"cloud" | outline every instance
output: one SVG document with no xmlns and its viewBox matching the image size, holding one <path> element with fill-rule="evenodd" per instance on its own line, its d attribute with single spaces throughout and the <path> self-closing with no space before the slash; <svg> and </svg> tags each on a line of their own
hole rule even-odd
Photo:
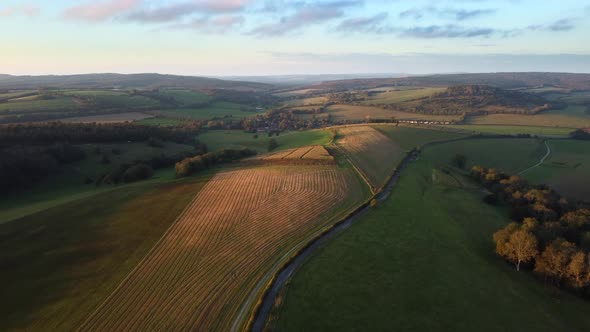
<svg viewBox="0 0 590 332">
<path fill-rule="evenodd" d="M 40 11 L 38 7 L 26 5 L 21 5 L 17 6 L 13 6 L 7 7 L 0 9 L 0 17 L 7 17 L 20 16 L 20 15 L 24 16 L 33 17 L 39 15 Z"/>
<path fill-rule="evenodd" d="M 399 34 L 403 37 L 407 37 L 427 39 L 442 38 L 464 38 L 485 37 L 489 37 L 498 31 L 494 29 L 488 28 L 468 28 L 450 24 L 442 26 L 438 25 L 434 25 L 422 27 L 414 27 L 401 30 Z"/>
<path fill-rule="evenodd" d="M 95 1 L 67 8 L 62 14 L 63 17 L 70 20 L 75 20 L 91 22 L 100 22 L 109 20 L 133 9 L 143 4 L 143 0 L 109 0 L 107 1 Z"/>
<path fill-rule="evenodd" d="M 202 0 L 198 1 L 190 1 L 167 5 L 155 8 L 143 9 L 132 13 L 125 18 L 126 20 L 147 23 L 170 22 L 198 13 L 211 15 L 243 11 L 252 0 Z"/>
<path fill-rule="evenodd" d="M 341 22 L 336 28 L 337 31 L 346 32 L 378 32 L 382 29 L 379 25 L 389 16 L 386 12 L 383 12 L 370 17 L 363 17 L 353 18 L 347 19 Z"/>
<path fill-rule="evenodd" d="M 243 24 L 244 24 L 245 20 L 244 16 L 234 15 L 222 15 L 211 18 L 207 17 L 196 18 L 187 23 L 183 23 L 171 25 L 167 28 L 172 29 L 187 29 L 199 31 L 209 33 L 223 33 Z"/>
<path fill-rule="evenodd" d="M 360 5 L 364 2 L 356 0 L 341 0 L 337 1 L 313 3 L 300 2 L 295 4 L 296 8 L 294 13 L 290 15 L 284 16 L 277 22 L 260 25 L 248 34 L 259 36 L 280 36 L 300 29 L 304 27 L 329 21 L 334 19 L 344 17 L 344 8 L 351 7 Z"/>
<path fill-rule="evenodd" d="M 420 8 L 414 8 L 403 11 L 399 15 L 400 18 L 407 18 L 420 19 L 426 16 L 434 16 L 461 21 L 479 17 L 493 14 L 497 11 L 494 9 L 478 9 L 470 10 L 462 9 L 444 8 L 440 8 L 432 6 Z"/>
<path fill-rule="evenodd" d="M 552 31 L 558 31 L 556 32 L 563 31 L 568 31 L 572 30 L 576 27 L 575 26 L 573 21 L 569 19 L 562 19 L 555 22 L 548 26 L 548 29 Z"/>
<path fill-rule="evenodd" d="M 569 31 L 575 29 L 576 27 L 575 23 L 576 19 L 570 18 L 564 18 L 556 21 L 550 24 L 542 25 L 530 25 L 525 29 L 532 31 L 543 31 L 562 32 Z"/>
</svg>

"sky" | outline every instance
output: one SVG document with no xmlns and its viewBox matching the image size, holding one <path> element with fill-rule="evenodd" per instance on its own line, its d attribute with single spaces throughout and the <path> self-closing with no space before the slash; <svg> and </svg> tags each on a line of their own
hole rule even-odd
<svg viewBox="0 0 590 332">
<path fill-rule="evenodd" d="M 185 0 L 0 0 L 0 25 L 2 40 L 0 51 L 0 73 L 20 75 L 92 73 L 98 72 L 135 73 L 151 72 L 186 75 L 209 76 L 388 73 L 423 74 L 440 73 L 517 71 L 590 72 L 590 0 L 457 0 L 453 1 L 437 0 Z"/>
</svg>

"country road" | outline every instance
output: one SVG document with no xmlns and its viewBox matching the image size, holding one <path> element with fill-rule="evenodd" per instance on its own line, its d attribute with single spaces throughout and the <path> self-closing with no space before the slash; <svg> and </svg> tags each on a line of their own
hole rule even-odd
<svg viewBox="0 0 590 332">
<path fill-rule="evenodd" d="M 544 143 L 547 149 L 547 151 L 546 153 L 537 164 L 534 165 L 518 173 L 518 175 L 520 175 L 526 172 L 543 164 L 547 158 L 548 158 L 551 153 L 551 149 L 546 140 L 545 139 Z"/>
</svg>

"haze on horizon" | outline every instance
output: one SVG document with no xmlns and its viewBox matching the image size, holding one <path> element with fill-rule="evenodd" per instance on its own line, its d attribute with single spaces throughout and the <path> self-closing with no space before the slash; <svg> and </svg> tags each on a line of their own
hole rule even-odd
<svg viewBox="0 0 590 332">
<path fill-rule="evenodd" d="M 512 0 L 412 1 L 360 0 L 185 0 L 121 0 L 71 1 L 7 0 L 0 3 L 0 27 L 3 33 L 3 49 L 0 55 L 0 73 L 22 75 L 107 72 L 128 73 L 155 72 L 173 74 L 207 76 L 335 74 L 368 73 L 407 73 L 411 74 L 516 71 L 590 72 L 590 43 L 581 43 L 590 29 L 590 2 L 573 0 L 553 1 Z"/>
</svg>

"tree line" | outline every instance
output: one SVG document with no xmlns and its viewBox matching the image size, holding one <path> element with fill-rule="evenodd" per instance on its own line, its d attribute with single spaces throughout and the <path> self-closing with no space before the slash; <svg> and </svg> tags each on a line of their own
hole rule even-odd
<svg viewBox="0 0 590 332">
<path fill-rule="evenodd" d="M 223 149 L 219 151 L 206 153 L 192 157 L 186 158 L 175 164 L 176 177 L 186 177 L 210 168 L 216 164 L 230 162 L 258 154 L 255 150 L 244 148 L 242 149 Z"/>
<path fill-rule="evenodd" d="M 590 295 L 590 204 L 586 202 L 576 202 L 570 200 L 544 185 L 531 185 L 518 176 L 510 176 L 496 170 L 474 166 L 471 173 L 473 177 L 485 186 L 489 191 L 485 201 L 494 204 L 501 202 L 510 205 L 513 222 L 495 233 L 493 237 L 496 247 L 496 253 L 515 266 L 517 270 L 523 268 L 532 270 L 545 280 L 559 287 L 567 288 L 584 295 Z"/>
<path fill-rule="evenodd" d="M 79 144 L 84 143 L 110 143 L 134 141 L 145 141 L 152 137 L 164 141 L 172 141 L 178 143 L 194 144 L 200 128 L 198 125 L 186 127 L 162 127 L 130 124 L 130 123 L 103 124 L 91 123 L 70 123 L 52 122 L 54 123 L 5 125 L 0 128 L 0 147 L 19 145 L 45 145 L 59 143 Z"/>
<path fill-rule="evenodd" d="M 44 146 L 26 146 L 18 145 L 0 149 L 0 194 L 5 194 L 32 187 L 33 185 L 51 175 L 60 171 L 60 167 L 86 158 L 86 153 L 79 147 L 66 143 L 55 143 L 55 144 Z"/>
</svg>

